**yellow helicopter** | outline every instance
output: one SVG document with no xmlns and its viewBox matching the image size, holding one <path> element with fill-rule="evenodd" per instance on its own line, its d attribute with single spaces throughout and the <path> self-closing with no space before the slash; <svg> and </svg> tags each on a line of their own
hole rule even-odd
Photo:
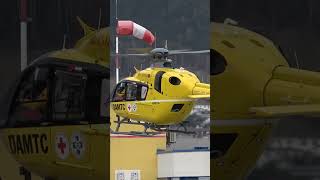
<svg viewBox="0 0 320 180">
<path fill-rule="evenodd" d="M 85 24 L 82 20 L 78 19 L 84 31 L 84 37 L 80 39 L 72 49 L 64 49 L 48 53 L 38 58 L 24 70 L 8 95 L 2 107 L 7 107 L 1 111 L 1 138 L 8 150 L 19 163 L 27 169 L 43 177 L 54 180 L 62 177 L 70 179 L 109 179 L 109 158 L 109 107 L 105 106 L 109 96 L 109 33 L 107 27 L 96 30 Z"/>
<path fill-rule="evenodd" d="M 119 131 L 120 126 L 122 123 L 140 125 L 144 126 L 144 134 L 149 129 L 157 131 L 170 131 L 183 132 L 187 133 L 186 128 L 182 131 L 169 129 L 169 125 L 182 123 L 187 118 L 194 106 L 196 100 L 202 98 L 210 98 L 210 84 L 201 83 L 195 74 L 182 68 L 174 68 L 172 64 L 172 60 L 167 57 L 174 54 L 190 54 L 209 53 L 209 50 L 195 51 L 174 50 L 169 51 L 165 48 L 156 48 L 149 52 L 151 53 L 141 54 L 125 54 L 122 56 L 151 56 L 153 63 L 152 67 L 140 71 L 136 69 L 136 73 L 132 77 L 128 77 L 120 81 L 116 86 L 112 94 L 111 103 L 112 108 L 117 115 L 118 116 L 116 132 Z"/>
<path fill-rule="evenodd" d="M 273 128 L 277 120 L 303 116 L 306 117 L 319 116 L 320 110 L 320 73 L 298 69 L 290 68 L 281 50 L 270 40 L 257 33 L 239 27 L 235 24 L 221 23 L 211 23 L 211 84 L 215 86 L 212 91 L 211 112 L 212 123 L 211 134 L 211 163 L 213 180 L 230 180 L 245 179 L 254 167 L 257 160 L 261 154 L 269 139 Z"/>
</svg>

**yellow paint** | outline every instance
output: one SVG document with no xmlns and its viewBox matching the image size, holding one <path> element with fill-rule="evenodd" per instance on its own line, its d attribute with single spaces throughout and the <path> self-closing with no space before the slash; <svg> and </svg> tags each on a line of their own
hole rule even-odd
<svg viewBox="0 0 320 180">
<path fill-rule="evenodd" d="M 2 130 L 1 138 L 6 147 L 16 160 L 26 168 L 37 174 L 55 179 L 61 178 L 72 179 L 77 179 L 81 180 L 90 179 L 104 180 L 108 178 L 110 168 L 109 163 L 110 143 L 109 126 L 105 124 L 90 125 L 84 123 L 83 125 L 71 126 L 50 126 L 23 128 L 7 128 Z M 90 28 L 81 21 L 85 36 L 79 40 L 74 48 L 70 49 L 65 49 L 48 53 L 44 57 L 51 57 L 61 61 L 68 60 L 76 62 L 81 62 L 100 65 L 104 67 L 109 67 L 109 36 L 108 29 L 104 28 L 97 30 Z M 80 133 L 85 143 L 85 150 L 83 156 L 78 159 L 70 150 L 69 154 L 63 159 L 60 158 L 56 150 L 56 140 L 57 134 L 61 134 L 62 132 L 69 142 L 70 147 L 72 133 Z M 44 147 L 49 149 L 47 153 L 42 152 L 31 151 L 29 148 L 29 153 L 22 153 L 21 149 L 18 151 L 11 151 L 9 141 L 9 137 L 27 137 L 34 134 L 39 135 L 44 134 L 46 138 Z M 11 178 L 17 176 L 9 170 L 8 172 L 5 172 L 5 176 L 10 178 L 9 180 L 19 178 Z M 32 142 L 33 148 L 40 147 L 36 145 L 36 140 Z M 0 173 L 9 168 L 1 168 Z M 16 164 L 12 162 L 12 166 L 16 166 Z M 8 156 L 4 153 L 4 157 Z"/>
<path fill-rule="evenodd" d="M 6 149 L 6 147 L 1 141 L 0 144 L 0 156 L 2 167 L 6 167 L 4 168 L 0 168 L 0 176 L 2 179 L 3 180 L 24 180 L 24 177 L 19 175 L 19 168 L 21 165 L 16 162 L 8 152 Z M 32 174 L 32 176 L 33 180 L 42 180 L 40 177 L 35 174 Z"/>
<path fill-rule="evenodd" d="M 139 101 L 130 101 L 112 102 L 111 104 L 114 110 L 119 116 L 135 120 L 139 120 L 159 125 L 178 124 L 185 120 L 190 113 L 194 105 L 196 99 L 203 98 L 210 98 L 210 85 L 208 84 L 201 83 L 194 73 L 188 71 L 183 69 L 161 68 L 148 68 L 140 71 L 137 70 L 136 74 L 132 77 L 126 78 L 119 83 L 124 81 L 139 82 L 148 85 L 149 89 L 148 90 L 146 99 Z M 161 93 L 155 89 L 155 80 L 156 74 L 161 71 L 165 72 L 161 81 Z M 172 108 L 174 104 L 183 104 L 182 109 L 178 112 L 172 112 Z M 179 85 L 174 85 L 169 82 L 171 77 L 177 77 L 181 81 Z M 129 107 L 133 105 L 137 107 L 135 111 L 131 111 Z M 123 105 L 119 109 L 119 105 Z"/>
<path fill-rule="evenodd" d="M 272 119 L 297 115 L 302 115 L 319 116 L 320 112 L 320 98 L 319 94 L 320 86 L 320 73 L 290 68 L 285 59 L 275 44 L 266 38 L 254 32 L 235 26 L 224 24 L 212 23 L 211 32 L 211 48 L 218 52 L 226 59 L 227 63 L 226 69 L 223 73 L 211 76 L 211 83 L 214 87 L 211 91 L 213 97 L 211 103 L 211 116 L 213 120 L 212 133 L 223 134 L 234 133 L 238 134 L 238 138 L 223 157 L 211 160 L 213 172 L 213 178 L 219 180 L 229 180 L 244 179 L 250 172 L 255 165 L 256 161 L 261 154 L 270 136 L 273 125 Z"/>
<path fill-rule="evenodd" d="M 94 126 L 100 126 L 98 127 L 89 127 L 89 125 L 82 125 L 76 126 L 72 126 L 59 126 L 53 127 L 31 128 L 19 128 L 5 129 L 2 137 L 4 142 L 9 150 L 10 152 L 10 144 L 7 137 L 11 135 L 22 137 L 24 135 L 26 136 L 36 134 L 40 135 L 44 133 L 46 136 L 44 143 L 45 148 L 48 148 L 48 152 L 44 153 L 41 151 L 40 136 L 39 136 L 37 144 L 33 141 L 33 153 L 17 151 L 13 155 L 16 160 L 29 170 L 40 175 L 54 178 L 63 177 L 82 179 L 84 180 L 92 178 L 104 180 L 107 176 L 107 170 L 109 166 L 108 152 L 109 154 L 109 132 L 106 125 L 91 125 Z M 71 152 L 71 137 L 73 133 L 80 133 L 83 140 L 85 149 L 83 156 L 79 159 Z M 56 136 L 62 133 L 64 137 L 68 139 L 69 152 L 65 160 L 60 157 L 56 150 Z M 38 153 L 36 153 L 36 144 L 38 145 Z M 21 137 L 21 144 L 23 144 Z"/>
<path fill-rule="evenodd" d="M 110 152 L 110 166 L 110 180 L 115 180 L 115 170 L 140 170 L 141 174 L 141 179 L 151 179 L 149 180 L 157 179 L 157 150 L 162 150 L 166 149 L 166 137 L 132 137 L 122 138 L 116 137 L 111 135 Z M 141 126 L 131 125 L 122 124 L 120 130 L 122 132 L 139 131 L 143 131 L 143 128 Z M 111 129 L 115 130 L 116 124 L 112 122 L 116 120 L 114 111 L 111 110 Z"/>
<path fill-rule="evenodd" d="M 137 169 L 141 170 L 142 179 L 149 180 L 157 179 L 157 158 L 156 154 L 157 150 L 166 148 L 166 137 L 139 137 L 119 138 L 113 137 L 110 139 L 109 125 L 105 124 L 88 125 L 84 123 L 83 125 L 71 126 L 67 125 L 63 126 L 52 126 L 21 128 L 11 128 L 3 129 L 1 137 L 6 147 L 10 150 L 9 136 L 19 136 L 35 134 L 39 135 L 45 134 L 46 139 L 42 148 L 48 149 L 47 153 L 42 152 L 36 153 L 34 149 L 32 153 L 11 152 L 13 157 L 20 163 L 28 169 L 37 174 L 55 179 L 74 179 L 83 180 L 87 179 L 104 180 L 111 174 L 110 179 L 114 179 L 114 172 L 118 169 Z M 56 58 L 63 60 L 70 60 L 94 64 L 98 64 L 105 67 L 109 67 L 109 39 L 108 30 L 105 28 L 98 30 L 91 29 L 83 24 L 85 36 L 79 40 L 74 48 L 52 52 L 45 56 Z M 164 97 L 155 94 L 152 99 L 163 99 L 186 98 L 191 99 L 200 97 L 188 97 L 185 95 L 204 95 L 209 96 L 209 86 L 200 83 L 194 74 L 187 71 L 179 70 L 170 70 L 166 69 L 168 75 L 183 75 L 188 81 L 182 83 L 187 85 L 185 91 L 181 91 L 173 87 L 166 90 Z M 57 145 L 57 135 L 63 135 L 69 142 L 69 146 L 71 146 L 71 136 L 75 133 L 80 133 L 85 143 L 85 150 L 83 156 L 79 159 L 70 151 L 66 158 L 62 159 L 56 149 Z M 1 168 L 0 172 L 9 179 L 19 179 L 14 171 L 3 172 L 11 167 L 15 168 L 16 164 L 12 161 L 7 161 L 13 164 L 8 164 L 7 168 Z M 141 126 L 127 125 L 122 125 L 121 131 L 142 131 Z M 183 114 L 180 118 L 184 119 L 186 115 L 191 109 L 191 104 L 186 107 Z M 111 110 L 111 122 L 115 121 L 115 114 Z M 8 160 L 9 156 L 1 151 L 1 154 Z M 35 147 L 36 143 L 32 141 L 32 145 Z M 140 105 L 138 109 L 144 109 Z M 114 123 L 111 128 L 114 130 Z M 171 90 L 175 93 L 170 94 Z M 168 121 L 165 119 L 164 124 Z M 148 81 L 143 82 L 148 83 Z"/>
<path fill-rule="evenodd" d="M 141 179 L 157 179 L 157 149 L 166 149 L 165 137 L 161 137 L 127 138 L 121 138 L 111 137 L 111 168 L 110 179 L 113 180 L 115 179 L 115 170 L 140 170 L 141 174 Z"/>
</svg>

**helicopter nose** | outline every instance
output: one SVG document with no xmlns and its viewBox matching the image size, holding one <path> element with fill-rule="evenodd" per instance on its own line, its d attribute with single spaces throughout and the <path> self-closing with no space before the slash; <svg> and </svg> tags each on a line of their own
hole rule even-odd
<svg viewBox="0 0 320 180">
<path fill-rule="evenodd" d="M 201 83 L 196 83 L 192 91 L 192 94 L 195 95 L 210 95 L 210 86 L 209 84 Z"/>
</svg>

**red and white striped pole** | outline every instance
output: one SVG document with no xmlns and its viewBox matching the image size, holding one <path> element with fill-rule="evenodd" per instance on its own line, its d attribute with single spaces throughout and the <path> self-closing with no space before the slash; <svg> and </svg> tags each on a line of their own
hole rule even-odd
<svg viewBox="0 0 320 180">
<path fill-rule="evenodd" d="M 21 66 L 21 71 L 25 69 L 27 66 L 27 23 L 28 19 L 27 14 L 27 0 L 20 0 L 20 39 L 21 47 L 20 45 Z"/>
<path fill-rule="evenodd" d="M 154 43 L 155 39 L 155 37 L 150 31 L 143 27 L 138 24 L 134 23 L 133 21 L 121 20 L 117 22 L 117 27 L 116 32 L 117 30 L 116 41 L 116 81 L 118 84 L 119 78 L 119 61 L 118 52 L 119 54 L 118 44 L 119 42 L 118 35 L 130 35 L 142 40 L 151 45 Z M 119 19 L 116 16 L 117 20 Z M 117 5 L 117 0 L 116 3 Z"/>
<path fill-rule="evenodd" d="M 119 81 L 119 71 L 120 67 L 119 62 L 119 55 L 118 57 L 119 51 L 119 41 L 118 34 L 116 34 L 116 63 L 115 61 L 116 67 L 116 85 Z M 116 0 L 116 21 L 118 21 L 118 0 Z"/>
<path fill-rule="evenodd" d="M 116 38 L 116 83 L 120 82 L 119 81 L 119 71 L 120 67 L 118 66 L 120 66 L 119 63 L 119 55 L 118 57 L 119 51 L 118 47 L 119 39 L 117 35 Z"/>
</svg>

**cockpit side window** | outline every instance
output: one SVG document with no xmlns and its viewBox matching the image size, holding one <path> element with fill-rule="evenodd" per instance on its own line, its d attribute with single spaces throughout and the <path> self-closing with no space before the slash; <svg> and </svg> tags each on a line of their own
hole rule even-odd
<svg viewBox="0 0 320 180">
<path fill-rule="evenodd" d="M 124 82 L 120 82 L 122 83 L 118 84 L 113 94 L 113 98 L 112 100 L 113 102 L 126 101 L 141 101 L 146 99 L 148 91 L 148 86 L 144 84 L 140 83 L 139 83 L 128 81 Z"/>
<path fill-rule="evenodd" d="M 40 68 L 38 67 L 24 75 L 24 76 L 21 80 L 14 98 L 14 102 L 11 108 L 10 115 L 9 126 L 30 126 L 34 125 L 39 124 L 47 120 L 48 114 L 48 91 L 49 77 L 48 79 L 49 70 L 46 68 Z"/>
<path fill-rule="evenodd" d="M 139 91 L 141 92 L 137 94 L 139 95 L 140 93 L 140 96 L 138 96 L 139 100 L 145 100 L 147 95 L 148 89 L 148 87 L 143 85 L 142 84 L 138 90 Z"/>
<path fill-rule="evenodd" d="M 155 90 L 159 92 L 160 94 L 162 91 L 161 83 L 163 75 L 164 74 L 166 73 L 164 71 L 160 71 L 156 73 L 155 78 L 154 86 Z"/>
<path fill-rule="evenodd" d="M 109 79 L 103 76 L 91 74 L 92 73 L 88 73 L 88 78 L 86 82 L 85 92 L 86 96 L 85 101 L 85 110 L 86 116 L 85 121 L 93 124 L 106 123 L 109 121 L 109 89 L 110 88 L 109 83 Z"/>
<path fill-rule="evenodd" d="M 125 101 L 125 93 L 126 83 L 124 82 L 120 82 L 122 83 L 118 84 L 114 92 L 113 96 L 112 101 L 115 102 Z"/>
<path fill-rule="evenodd" d="M 137 84 L 133 83 L 127 83 L 126 90 L 126 101 L 133 101 L 137 100 L 137 91 L 138 87 L 137 89 Z"/>
<path fill-rule="evenodd" d="M 210 52 L 210 57 L 211 61 L 210 66 L 211 66 L 210 69 L 211 72 L 209 73 L 212 75 L 216 75 L 220 74 L 224 72 L 227 65 L 227 61 L 226 61 L 225 57 L 218 52 L 213 49 L 211 49 Z"/>
<path fill-rule="evenodd" d="M 57 70 L 55 73 L 54 93 L 53 102 L 53 120 L 57 121 L 58 120 L 81 120 L 85 118 L 85 90 L 87 78 L 86 74 L 78 73 L 74 73 L 63 71 Z"/>
</svg>

